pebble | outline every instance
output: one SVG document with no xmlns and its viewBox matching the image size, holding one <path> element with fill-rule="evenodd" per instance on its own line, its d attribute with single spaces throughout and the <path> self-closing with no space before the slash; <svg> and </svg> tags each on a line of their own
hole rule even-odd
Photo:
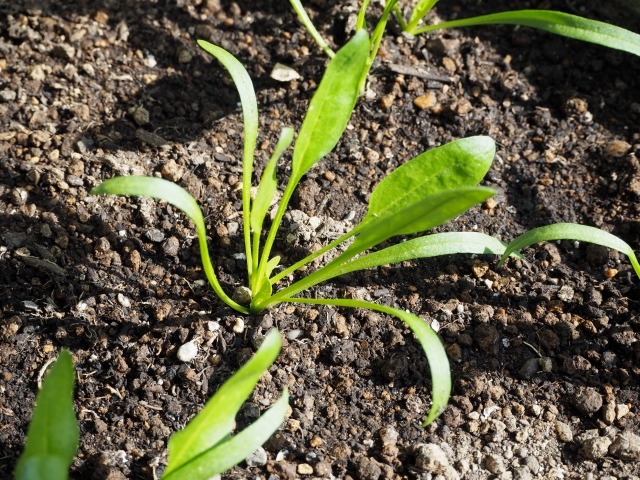
<svg viewBox="0 0 640 480">
<path fill-rule="evenodd" d="M 481 324 L 476 327 L 473 334 L 473 339 L 476 346 L 485 353 L 492 355 L 498 354 L 498 346 L 499 334 L 497 329 L 493 325 L 487 324 Z"/>
<path fill-rule="evenodd" d="M 134 122 L 139 126 L 144 126 L 150 122 L 150 114 L 148 110 L 141 106 L 137 106 L 134 110 L 132 114 Z"/>
<path fill-rule="evenodd" d="M 443 474 L 449 466 L 449 461 L 444 451 L 436 444 L 431 443 L 429 444 L 420 444 L 415 447 L 416 456 L 415 465 L 418 469 L 432 473 L 439 474 Z"/>
<path fill-rule="evenodd" d="M 555 424 L 555 428 L 556 434 L 559 440 L 563 442 L 573 442 L 573 434 L 571 429 L 569 425 L 558 420 Z"/>
<path fill-rule="evenodd" d="M 263 447 L 259 447 L 257 450 L 247 457 L 245 461 L 248 467 L 255 467 L 262 466 L 266 464 L 268 460 L 267 453 Z"/>
<path fill-rule="evenodd" d="M 245 331 L 244 330 L 245 326 L 243 319 L 239 318 L 237 318 L 232 328 L 235 333 L 240 334 Z"/>
<path fill-rule="evenodd" d="M 396 445 L 399 435 L 395 428 L 390 426 L 380 429 L 379 433 L 381 442 L 383 446 L 390 445 Z"/>
<path fill-rule="evenodd" d="M 178 53 L 178 62 L 182 64 L 186 64 L 191 62 L 193 58 L 193 56 L 191 52 L 187 49 L 181 49 Z"/>
<path fill-rule="evenodd" d="M 197 356 L 198 352 L 198 347 L 197 343 L 193 340 L 192 340 L 180 346 L 177 352 L 177 356 L 178 360 L 186 363 L 191 361 Z"/>
<path fill-rule="evenodd" d="M 304 463 L 297 465 L 297 473 L 301 475 L 312 475 L 314 472 L 313 468 L 311 465 Z"/>
<path fill-rule="evenodd" d="M 632 146 L 628 142 L 621 140 L 612 140 L 606 147 L 606 154 L 613 157 L 622 157 L 630 150 Z"/>
<path fill-rule="evenodd" d="M 162 177 L 168 180 L 175 182 L 179 181 L 183 176 L 185 172 L 185 169 L 179 165 L 172 159 L 163 165 L 161 172 Z"/>
<path fill-rule="evenodd" d="M 250 304 L 252 297 L 252 292 L 248 287 L 244 286 L 238 286 L 234 291 L 232 295 L 232 299 L 238 303 L 245 306 Z"/>
<path fill-rule="evenodd" d="M 626 462 L 640 462 L 640 436 L 637 435 L 631 432 L 624 432 L 617 435 L 612 443 L 609 447 L 609 453 L 615 457 Z"/>
<path fill-rule="evenodd" d="M 489 454 L 485 459 L 485 466 L 487 470 L 494 474 L 498 475 L 504 473 L 506 470 L 504 464 L 503 458 L 501 456 L 494 454 Z"/>
<path fill-rule="evenodd" d="M 573 397 L 573 404 L 576 409 L 583 414 L 587 415 L 595 413 L 599 411 L 603 404 L 603 397 L 593 388 L 586 388 L 578 392 L 578 394 Z"/>
<path fill-rule="evenodd" d="M 628 414 L 629 414 L 630 410 L 628 406 L 625 404 L 619 404 L 617 405 L 616 406 L 616 419 L 619 420 Z"/>
<path fill-rule="evenodd" d="M 518 376 L 522 379 L 527 380 L 531 379 L 540 369 L 540 358 L 531 358 L 526 360 L 518 372 Z"/>
<path fill-rule="evenodd" d="M 149 240 L 153 242 L 158 243 L 163 241 L 165 237 L 163 232 L 161 230 L 154 228 L 149 228 L 145 233 L 145 237 Z"/>
<path fill-rule="evenodd" d="M 582 452 L 587 459 L 591 460 L 595 460 L 604 457 L 608 452 L 609 446 L 613 443 L 609 437 L 594 437 L 586 439 L 582 443 Z"/>
<path fill-rule="evenodd" d="M 414 99 L 413 103 L 415 107 L 421 110 L 431 109 L 437 102 L 437 99 L 435 93 L 431 91 L 429 91 L 424 94 Z"/>
<path fill-rule="evenodd" d="M 297 80 L 301 78 L 300 74 L 292 68 L 287 66 L 280 63 L 276 63 L 273 69 L 270 74 L 270 77 L 274 80 L 281 82 L 289 82 L 295 80 Z"/>
<path fill-rule="evenodd" d="M 165 255 L 170 256 L 177 256 L 180 246 L 180 242 L 176 237 L 172 236 L 167 239 L 162 245 L 162 249 Z"/>
</svg>

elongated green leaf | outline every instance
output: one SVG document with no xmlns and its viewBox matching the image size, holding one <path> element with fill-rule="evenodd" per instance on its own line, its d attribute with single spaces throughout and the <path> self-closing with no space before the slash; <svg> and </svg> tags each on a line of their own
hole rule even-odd
<svg viewBox="0 0 640 480">
<path fill-rule="evenodd" d="M 485 234 L 476 232 L 445 232 L 425 236 L 406 241 L 366 255 L 348 262 L 339 266 L 335 272 L 331 272 L 331 278 L 351 272 L 379 266 L 397 263 L 408 260 L 456 254 L 485 254 L 502 255 L 506 248 L 506 244 L 495 238 Z"/>
<path fill-rule="evenodd" d="M 426 32 L 444 28 L 465 27 L 482 25 L 503 24 L 521 25 L 541 29 L 559 35 L 608 47 L 614 49 L 631 53 L 640 56 L 640 35 L 631 31 L 606 23 L 556 11 L 538 10 L 518 10 L 486 15 L 470 18 L 445 22 L 435 25 L 430 25 L 417 28 L 410 32 L 415 35 Z"/>
<path fill-rule="evenodd" d="M 360 30 L 346 45 L 341 48 L 329 64 L 317 90 L 312 99 L 295 144 L 292 162 L 292 177 L 298 179 L 310 168 L 322 158 L 332 151 L 343 134 L 355 105 L 357 99 L 360 79 L 365 69 L 369 50 L 369 39 L 365 30 Z"/>
<path fill-rule="evenodd" d="M 90 194 L 95 195 L 105 194 L 116 195 L 149 197 L 164 200 L 181 210 L 194 222 L 197 231 L 203 268 L 210 284 L 221 300 L 238 311 L 248 313 L 246 308 L 238 304 L 226 295 L 219 283 L 215 274 L 209 254 L 206 237 L 206 229 L 202 212 L 197 202 L 185 189 L 174 183 L 160 178 L 141 176 L 128 176 L 124 177 L 117 177 L 107 180 L 91 190 Z"/>
<path fill-rule="evenodd" d="M 640 264 L 632 248 L 625 242 L 618 237 L 614 235 L 597 228 L 578 224 L 568 223 L 559 223 L 533 229 L 519 236 L 509 243 L 501 258 L 499 266 L 503 265 L 510 254 L 537 243 L 545 241 L 566 240 L 576 240 L 596 244 L 619 251 L 627 256 L 637 275 L 640 279 Z"/>
<path fill-rule="evenodd" d="M 251 278 L 253 262 L 252 257 L 250 227 L 250 205 L 251 199 L 250 195 L 254 157 L 257 140 L 259 122 L 256 96 L 250 76 L 242 64 L 231 54 L 222 48 L 202 40 L 198 40 L 199 46 L 218 60 L 230 74 L 239 94 L 243 112 L 244 132 L 243 171 L 243 190 L 242 194 L 243 204 L 243 230 L 247 260 L 248 274 Z"/>
<path fill-rule="evenodd" d="M 189 465 L 203 455 L 217 455 L 210 451 L 227 441 L 235 424 L 235 416 L 244 402 L 248 398 L 262 375 L 275 360 L 280 350 L 281 342 L 280 333 L 276 330 L 271 330 L 265 337 L 256 354 L 229 379 L 220 388 L 216 393 L 207 403 L 202 411 L 182 430 L 171 436 L 169 443 L 169 462 L 163 478 L 173 478 L 174 473 L 184 469 L 189 473 Z M 254 442 L 247 447 L 249 453 L 255 450 L 261 443 Z M 273 418 L 267 417 L 269 428 L 274 425 Z M 210 476 L 214 474 L 219 472 L 210 472 Z"/>
<path fill-rule="evenodd" d="M 251 215 L 251 231 L 260 233 L 262 226 L 270 205 L 273 200 L 277 187 L 276 166 L 278 161 L 284 152 L 292 143 L 294 131 L 289 127 L 282 128 L 282 130 L 278 141 L 272 155 L 263 172 L 258 188 L 257 192 L 252 204 Z"/>
<path fill-rule="evenodd" d="M 335 52 L 331 49 L 329 45 L 317 29 L 309 17 L 300 0 L 290 0 L 291 4 L 303 25 L 308 32 L 316 42 L 321 49 L 331 58 L 335 57 Z"/>
<path fill-rule="evenodd" d="M 15 473 L 17 480 L 62 480 L 68 478 L 68 471 L 77 450 L 79 438 L 79 431 L 73 406 L 74 371 L 73 362 L 70 352 L 63 349 L 60 353 L 58 358 L 47 375 L 37 396 L 35 409 L 29 426 L 25 450 L 18 461 Z"/>
<path fill-rule="evenodd" d="M 438 226 L 464 212 L 473 206 L 485 200 L 495 194 L 494 190 L 484 187 L 464 187 L 444 191 L 424 197 L 412 203 L 404 204 L 401 209 L 397 208 L 384 212 L 384 216 L 376 217 L 367 215 L 360 226 L 356 227 L 359 231 L 358 235 L 345 253 L 352 256 L 376 245 L 394 236 L 410 234 L 425 231 Z"/>
<path fill-rule="evenodd" d="M 488 136 L 476 136 L 458 140 L 427 151 L 397 168 L 381 181 L 372 193 L 369 203 L 368 211 L 362 223 L 378 218 L 396 214 L 412 204 L 427 196 L 455 188 L 476 186 L 486 174 L 495 156 L 495 142 Z"/>
<path fill-rule="evenodd" d="M 451 390 L 451 382 L 450 367 L 446 352 L 436 332 L 421 318 L 408 312 L 395 308 L 364 301 L 348 299 L 316 299 L 295 297 L 285 299 L 284 301 L 299 303 L 330 305 L 355 308 L 362 308 L 377 311 L 398 317 L 411 329 L 416 336 L 424 351 L 430 368 L 432 383 L 432 406 L 422 426 L 427 426 L 443 412 L 448 402 Z"/>
<path fill-rule="evenodd" d="M 269 278 L 272 272 L 279 264 L 281 257 L 279 256 L 275 256 L 269 260 L 264 276 L 260 278 L 260 282 L 258 283 L 251 302 L 252 307 L 268 300 L 272 293 L 272 284 Z M 258 313 L 262 309 L 258 309 L 253 313 Z"/>
<path fill-rule="evenodd" d="M 279 400 L 275 403 L 260 417 L 252 424 L 233 437 L 223 441 L 195 458 L 184 466 L 167 474 L 163 475 L 162 480 L 209 480 L 215 475 L 225 472 L 245 459 L 270 438 L 285 420 L 288 406 L 288 392 L 286 388 Z"/>
<path fill-rule="evenodd" d="M 415 28 L 424 17 L 428 14 L 438 1 L 439 0 L 419 0 L 418 2 L 412 11 L 406 28 L 410 31 Z"/>
</svg>

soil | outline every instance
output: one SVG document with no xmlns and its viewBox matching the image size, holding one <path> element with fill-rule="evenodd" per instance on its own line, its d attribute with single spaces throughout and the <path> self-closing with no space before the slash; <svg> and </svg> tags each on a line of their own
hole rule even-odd
<svg viewBox="0 0 640 480">
<path fill-rule="evenodd" d="M 154 478 L 165 466 L 169 434 L 183 427 L 213 393 L 254 351 L 263 334 L 274 325 L 284 334 L 283 352 L 237 417 L 239 429 L 250 423 L 289 386 L 292 416 L 257 456 L 230 471 L 224 478 L 494 478 L 637 479 L 640 475 L 640 285 L 625 257 L 607 249 L 570 242 L 547 243 L 525 251 L 525 259 L 497 268 L 497 258 L 456 256 L 381 268 L 340 279 L 309 292 L 316 297 L 358 297 L 410 310 L 438 327 L 451 359 L 454 383 L 450 407 L 427 429 L 420 426 L 430 404 L 429 368 L 414 337 L 397 319 L 365 311 L 285 305 L 246 319 L 224 307 L 204 282 L 193 225 L 181 213 L 155 200 L 89 197 L 89 190 L 103 180 L 119 174 L 163 175 L 180 183 L 197 197 L 207 217 L 217 271 L 228 292 L 247 281 L 242 254 L 239 186 L 242 128 L 237 96 L 225 72 L 194 44 L 201 37 L 231 50 L 254 78 L 261 114 L 258 166 L 266 161 L 283 125 L 298 126 L 327 60 L 297 22 L 287 2 L 194 0 L 45 2 L 21 0 L 0 3 L 0 478 L 9 478 L 23 446 L 42 368 L 65 346 L 73 353 L 77 372 L 75 403 L 82 434 L 71 477 L 80 479 Z M 390 26 L 365 95 L 359 102 L 346 134 L 334 152 L 305 177 L 292 205 L 298 219 L 308 216 L 352 224 L 365 213 L 368 195 L 385 174 L 424 150 L 464 136 L 487 134 L 499 144 L 495 163 L 483 183 L 499 190 L 498 196 L 439 230 L 482 231 L 508 241 L 528 229 L 564 220 L 601 227 L 640 248 L 640 68 L 636 57 L 522 28 L 494 27 L 441 32 L 411 39 Z M 354 1 L 310 1 L 312 18 L 334 46 L 347 40 L 357 7 Z M 552 8 L 616 22 L 638 31 L 638 16 L 589 11 L 587 1 L 521 1 L 521 8 Z M 509 9 L 509 1 L 440 3 L 430 21 Z M 286 265 L 327 239 L 324 230 L 286 242 L 286 227 L 277 247 Z M 268 76 L 277 61 L 299 72 L 299 80 L 277 82 Z M 177 360 L 176 349 L 194 338 L 200 349 L 189 364 Z"/>
</svg>

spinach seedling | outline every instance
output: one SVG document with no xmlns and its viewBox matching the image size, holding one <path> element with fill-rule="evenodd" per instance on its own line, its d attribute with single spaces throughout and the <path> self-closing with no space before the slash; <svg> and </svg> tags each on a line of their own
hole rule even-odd
<svg viewBox="0 0 640 480">
<path fill-rule="evenodd" d="M 631 31 L 611 24 L 557 11 L 543 10 L 515 10 L 443 22 L 431 25 L 424 25 L 424 19 L 439 0 L 418 0 L 406 18 L 396 0 L 388 0 L 371 34 L 370 52 L 367 64 L 370 69 L 376 56 L 390 16 L 394 16 L 403 31 L 411 35 L 418 35 L 441 29 L 503 24 L 518 25 L 540 29 L 559 35 L 596 44 L 640 56 L 640 35 Z M 289 0 L 303 25 L 316 42 L 329 57 L 333 57 L 334 53 L 327 42 L 316 28 L 305 10 L 301 0 Z M 356 22 L 356 30 L 366 28 L 366 15 L 370 0 L 363 0 Z M 368 68 L 361 80 L 361 90 L 363 90 L 368 72 Z"/>
<path fill-rule="evenodd" d="M 160 480 L 207 480 L 230 469 L 245 459 L 265 442 L 285 420 L 288 406 L 288 392 L 285 388 L 281 397 L 261 416 L 252 424 L 232 437 L 236 415 L 255 387 L 263 373 L 273 364 L 281 348 L 280 333 L 274 329 L 267 333 L 255 355 L 223 384 L 200 412 L 184 428 L 170 437 L 168 447 L 168 463 Z M 73 408 L 74 367 L 70 352 L 63 350 L 43 382 L 43 386 L 37 396 L 36 405 L 28 431 L 25 450 L 18 461 L 15 473 L 16 480 L 66 480 L 72 462 L 78 447 L 79 431 Z"/>
<path fill-rule="evenodd" d="M 268 232 L 264 238 L 263 226 L 267 212 L 277 189 L 277 163 L 293 140 L 293 130 L 285 128 L 262 174 L 254 200 L 250 197 L 258 124 L 256 97 L 248 73 L 230 53 L 207 42 L 199 41 L 200 46 L 220 61 L 232 76 L 238 90 L 242 106 L 245 138 L 243 154 L 243 189 L 242 194 L 244 237 L 250 295 L 244 305 L 227 294 L 218 281 L 208 250 L 204 217 L 196 200 L 182 187 L 161 178 L 138 176 L 112 178 L 95 187 L 91 193 L 150 197 L 164 200 L 183 211 L 195 223 L 204 272 L 216 294 L 229 306 L 242 313 L 257 313 L 283 302 L 331 305 L 375 310 L 398 317 L 413 331 L 424 350 L 432 375 L 432 405 L 424 424 L 428 424 L 440 414 L 447 403 L 451 388 L 449 364 L 445 351 L 437 335 L 425 321 L 413 314 L 396 308 L 352 299 L 320 299 L 298 296 L 303 292 L 320 283 L 350 272 L 408 260 L 457 253 L 502 255 L 515 254 L 531 240 L 543 241 L 547 232 L 524 238 L 509 251 L 503 242 L 482 233 L 462 232 L 429 234 L 376 250 L 381 243 L 398 236 L 418 234 L 441 225 L 487 199 L 495 193 L 491 188 L 477 186 L 490 168 L 495 152 L 495 142 L 487 136 L 479 136 L 461 139 L 423 153 L 397 168 L 379 183 L 372 193 L 366 215 L 352 230 L 288 267 L 280 267 L 280 257 L 270 255 L 289 200 L 303 175 L 334 148 L 343 134 L 355 105 L 363 78 L 369 66 L 370 40 L 365 30 L 359 30 L 350 41 L 333 56 L 313 97 L 293 147 L 290 174 Z M 335 258 L 310 274 L 280 288 L 280 283 L 309 263 L 337 247 L 342 248 Z M 598 239 L 613 248 L 621 247 L 608 237 Z M 629 246 L 625 244 L 624 252 L 636 259 Z"/>
</svg>

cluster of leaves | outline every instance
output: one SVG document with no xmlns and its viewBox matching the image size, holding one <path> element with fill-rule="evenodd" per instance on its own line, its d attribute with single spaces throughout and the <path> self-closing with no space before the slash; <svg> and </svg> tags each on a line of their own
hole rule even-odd
<svg viewBox="0 0 640 480">
<path fill-rule="evenodd" d="M 234 436 L 230 435 L 235 427 L 235 417 L 244 402 L 252 392 L 261 376 L 273 363 L 280 351 L 281 341 L 279 331 L 273 330 L 267 334 L 255 355 L 221 386 L 199 414 L 194 417 L 183 430 L 175 433 L 170 437 L 168 447 L 168 463 L 161 480 L 206 480 L 231 468 L 243 460 L 265 442 L 285 420 L 288 403 L 288 391 L 284 391 L 281 397 L 260 417 L 252 424 Z M 79 431 L 73 406 L 74 370 L 71 354 L 67 350 L 63 350 L 47 375 L 37 396 L 36 405 L 28 431 L 25 449 L 18 462 L 15 472 L 16 480 L 63 480 L 68 478 L 68 473 L 78 447 Z"/>
<path fill-rule="evenodd" d="M 531 244 L 550 240 L 571 239 L 595 243 L 619 250 L 628 256 L 636 272 L 640 277 L 640 266 L 630 246 L 615 236 L 592 227 L 572 224 L 561 224 L 538 228 L 526 233 L 507 244 L 482 233 L 462 232 L 429 234 L 377 250 L 378 245 L 394 237 L 424 232 L 443 224 L 493 195 L 494 190 L 478 185 L 490 167 L 495 153 L 495 142 L 488 137 L 480 136 L 462 139 L 425 152 L 409 161 L 384 178 L 371 194 L 368 210 L 363 220 L 350 231 L 289 267 L 280 267 L 280 258 L 270 254 L 290 198 L 305 173 L 334 148 L 345 130 L 370 64 L 371 38 L 363 28 L 333 56 L 311 101 L 293 148 L 289 178 L 263 244 L 263 225 L 277 188 L 277 163 L 293 141 L 293 130 L 284 128 L 271 158 L 264 168 L 254 199 L 250 196 L 258 126 L 258 112 L 255 94 L 248 73 L 229 52 L 207 42 L 199 41 L 200 46 L 220 61 L 230 73 L 238 89 L 243 112 L 245 135 L 243 162 L 243 202 L 244 236 L 250 296 L 246 304 L 238 303 L 224 291 L 217 278 L 208 250 L 204 217 L 196 200 L 182 187 L 160 178 L 137 176 L 109 179 L 93 189 L 91 193 L 151 197 L 164 200 L 182 210 L 195 223 L 204 271 L 213 289 L 226 304 L 242 313 L 256 313 L 283 302 L 322 304 L 370 309 L 394 315 L 406 323 L 421 343 L 430 366 L 432 378 L 432 405 L 424 425 L 434 420 L 447 404 L 451 386 L 449 365 L 445 351 L 436 333 L 419 317 L 399 309 L 351 299 L 318 299 L 298 296 L 303 292 L 320 283 L 350 272 L 408 260 L 456 253 L 501 255 L 501 265 L 511 255 Z M 277 288 L 280 282 L 312 261 L 346 242 L 351 242 L 332 261 L 287 286 Z"/>
</svg>

